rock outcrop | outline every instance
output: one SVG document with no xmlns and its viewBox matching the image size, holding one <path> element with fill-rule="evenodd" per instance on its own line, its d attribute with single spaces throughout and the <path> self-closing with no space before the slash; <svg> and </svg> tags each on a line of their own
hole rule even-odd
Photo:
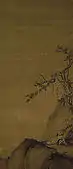
<svg viewBox="0 0 73 169">
<path fill-rule="evenodd" d="M 47 146 L 47 144 L 41 141 L 38 141 L 34 139 L 25 139 L 11 154 L 11 155 L 8 160 L 8 167 L 7 169 L 35 169 L 39 168 L 37 169 L 48 169 L 46 168 L 53 169 L 73 169 L 73 158 L 67 156 L 63 154 L 58 153 L 56 149 L 52 148 Z"/>
<path fill-rule="evenodd" d="M 11 154 L 7 159 L 0 159 L 0 169 L 48 169 L 46 168 L 51 169 L 73 169 L 73 157 L 68 156 L 64 154 L 61 154 L 55 149 L 47 146 L 47 144 L 41 141 L 37 141 L 36 139 L 25 139 Z"/>
</svg>

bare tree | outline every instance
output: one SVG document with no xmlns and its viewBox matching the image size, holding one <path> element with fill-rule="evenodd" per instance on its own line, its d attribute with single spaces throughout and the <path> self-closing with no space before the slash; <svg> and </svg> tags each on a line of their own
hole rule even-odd
<svg viewBox="0 0 73 169">
<path fill-rule="evenodd" d="M 72 80 L 70 78 L 70 70 L 73 64 L 73 55 L 72 51 L 62 45 L 58 45 L 56 49 L 56 52 L 61 52 L 63 53 L 65 58 L 64 61 L 66 64 L 66 66 L 60 71 L 58 71 L 51 75 L 52 76 L 48 79 L 45 78 L 44 75 L 40 74 L 39 80 L 35 82 L 34 86 L 35 86 L 36 88 L 35 92 L 33 92 L 29 94 L 25 95 L 25 98 L 27 103 L 31 101 L 31 99 L 32 99 L 43 91 L 47 91 L 48 88 L 51 84 L 56 85 L 57 85 L 57 83 L 59 84 L 58 88 L 59 90 L 59 86 L 61 87 L 63 91 L 62 94 L 59 99 L 57 97 L 58 102 L 62 104 L 64 106 L 68 106 L 69 110 L 71 110 L 73 113 L 73 85 L 72 87 L 73 83 Z"/>
</svg>

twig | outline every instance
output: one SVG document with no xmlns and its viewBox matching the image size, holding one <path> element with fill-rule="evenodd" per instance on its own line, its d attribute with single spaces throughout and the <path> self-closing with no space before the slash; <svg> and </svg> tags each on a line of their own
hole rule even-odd
<svg viewBox="0 0 73 169">
<path fill-rule="evenodd" d="M 62 89 L 63 89 L 63 93 L 60 99 L 58 99 L 59 102 L 65 106 L 68 106 L 71 111 L 73 111 L 73 89 L 72 85 L 73 83 L 69 78 L 69 71 L 73 64 L 73 58 L 72 51 L 68 50 L 68 48 L 66 48 L 62 45 L 58 45 L 56 51 L 57 52 L 63 52 L 65 54 L 65 58 L 64 60 L 66 63 L 66 65 L 64 69 L 60 71 L 58 71 L 55 73 L 51 75 L 50 79 L 47 79 L 43 76 L 45 75 L 40 74 L 40 78 L 39 79 L 34 85 L 37 89 L 36 91 L 25 96 L 26 100 L 26 102 L 30 102 L 32 98 L 33 99 L 36 96 L 41 92 L 43 91 L 47 91 L 47 88 L 51 85 L 49 84 L 53 84 L 53 85 L 58 83 L 60 84 Z"/>
</svg>

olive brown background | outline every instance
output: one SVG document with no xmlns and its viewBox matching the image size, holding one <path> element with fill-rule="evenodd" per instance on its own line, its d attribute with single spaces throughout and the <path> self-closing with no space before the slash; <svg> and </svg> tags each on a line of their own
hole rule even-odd
<svg viewBox="0 0 73 169">
<path fill-rule="evenodd" d="M 6 1 L 4 0 L 0 2 L 0 152 L 4 149 L 9 149 L 15 146 L 21 142 L 25 137 L 35 137 L 39 139 L 41 138 L 45 130 L 48 117 L 54 110 L 56 106 L 56 98 L 54 94 L 49 89 L 47 93 L 43 93 L 38 96 L 29 104 L 25 104 L 24 95 L 36 89 L 33 86 L 34 82 L 38 79 L 40 73 L 43 73 L 47 78 L 55 71 L 63 67 L 63 56 L 59 55 L 55 51 L 57 44 L 64 44 L 69 47 L 73 49 L 73 1 L 69 0 L 39 0 L 36 1 L 32 0 L 8 0 Z"/>
</svg>

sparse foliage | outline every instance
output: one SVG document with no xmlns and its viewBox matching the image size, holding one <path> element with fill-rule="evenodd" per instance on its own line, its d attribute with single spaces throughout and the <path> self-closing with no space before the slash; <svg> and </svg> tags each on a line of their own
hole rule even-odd
<svg viewBox="0 0 73 169">
<path fill-rule="evenodd" d="M 64 106 L 68 106 L 71 111 L 73 112 L 73 85 L 72 87 L 73 83 L 70 79 L 70 68 L 72 67 L 73 63 L 73 56 L 72 51 L 62 45 L 58 45 L 56 49 L 56 52 L 62 52 L 65 56 L 64 61 L 66 64 L 66 65 L 63 70 L 55 72 L 56 73 L 52 74 L 50 78 L 48 79 L 45 78 L 44 75 L 41 74 L 38 81 L 36 81 L 34 85 L 36 88 L 35 92 L 33 92 L 31 93 L 26 95 L 25 98 L 27 103 L 31 101 L 31 99 L 32 99 L 43 91 L 47 91 L 48 88 L 51 84 L 56 85 L 58 82 L 60 87 L 61 85 L 61 87 L 63 91 L 62 95 L 61 95 L 59 100 L 57 97 L 58 101 L 59 102 Z"/>
</svg>

